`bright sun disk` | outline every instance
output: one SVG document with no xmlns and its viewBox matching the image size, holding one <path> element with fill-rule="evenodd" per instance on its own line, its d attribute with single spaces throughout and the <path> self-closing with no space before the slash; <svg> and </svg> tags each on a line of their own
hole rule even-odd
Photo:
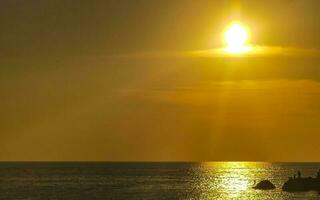
<svg viewBox="0 0 320 200">
<path fill-rule="evenodd" d="M 249 34 L 247 29 L 239 23 L 233 23 L 227 30 L 225 34 L 225 41 L 227 45 L 225 51 L 229 53 L 238 54 L 245 53 L 251 50 L 251 47 L 250 47 L 246 45 L 248 42 L 249 38 Z"/>
</svg>

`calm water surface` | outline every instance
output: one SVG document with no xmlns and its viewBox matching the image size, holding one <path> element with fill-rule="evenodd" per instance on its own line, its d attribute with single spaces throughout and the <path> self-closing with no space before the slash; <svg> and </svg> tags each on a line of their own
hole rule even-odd
<svg viewBox="0 0 320 200">
<path fill-rule="evenodd" d="M 225 163 L 0 163 L 0 199 L 11 200 L 61 200 L 83 200 L 126 199 L 245 199 L 320 199 L 320 195 L 316 192 L 298 193 L 289 193 L 281 191 L 281 185 L 299 169 L 303 176 L 314 176 L 320 167 L 320 163 L 237 163 L 227 162 Z M 263 180 L 268 179 L 277 186 L 277 190 L 267 191 L 260 191 L 251 189 L 255 181 Z"/>
</svg>

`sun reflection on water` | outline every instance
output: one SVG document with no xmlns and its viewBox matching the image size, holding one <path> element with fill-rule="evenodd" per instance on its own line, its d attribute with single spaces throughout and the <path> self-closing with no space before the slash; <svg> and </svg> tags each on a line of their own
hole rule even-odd
<svg viewBox="0 0 320 200">
<path fill-rule="evenodd" d="M 222 189 L 227 192 L 227 196 L 231 198 L 235 198 L 241 195 L 241 193 L 249 188 L 250 182 L 249 178 L 250 174 L 249 175 L 250 172 L 248 166 L 248 165 L 252 165 L 250 163 L 234 162 L 227 162 L 223 163 L 218 163 L 221 165 L 218 167 L 222 169 L 220 175 L 221 176 L 225 178 L 220 179 L 221 189 Z"/>
<path fill-rule="evenodd" d="M 255 194 L 252 188 L 254 184 L 254 180 L 258 180 L 262 178 L 257 174 L 260 173 L 255 171 L 258 168 L 257 163 L 243 162 L 221 162 L 217 163 L 203 163 L 201 167 L 202 171 L 202 175 L 198 177 L 198 181 L 199 188 L 208 188 L 208 191 L 203 191 L 202 195 L 200 199 L 216 199 L 217 195 L 219 198 L 217 199 L 240 199 L 245 196 L 248 197 L 248 193 L 250 193 L 251 199 L 255 199 Z"/>
</svg>

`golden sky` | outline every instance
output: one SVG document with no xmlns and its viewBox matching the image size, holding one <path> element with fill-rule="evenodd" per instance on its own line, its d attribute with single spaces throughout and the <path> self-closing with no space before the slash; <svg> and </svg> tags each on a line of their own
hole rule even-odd
<svg viewBox="0 0 320 200">
<path fill-rule="evenodd" d="M 319 161 L 320 141 L 320 30 L 319 0 L 314 0 L 244 0 L 240 1 L 222 0 L 218 1 L 206 0 L 170 0 L 152 1 L 146 0 L 70 1 L 3 0 L 0 7 L 0 111 L 0 147 L 0 160 L 61 160 L 156 161 L 196 161 Z M 210 52 L 223 47 L 222 33 L 233 20 L 240 21 L 250 27 L 251 35 L 250 42 L 255 46 L 272 51 L 251 55 L 218 55 Z"/>
</svg>

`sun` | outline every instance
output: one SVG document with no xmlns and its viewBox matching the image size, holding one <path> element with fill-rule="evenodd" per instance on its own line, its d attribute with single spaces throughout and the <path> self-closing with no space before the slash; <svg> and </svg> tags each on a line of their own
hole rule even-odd
<svg viewBox="0 0 320 200">
<path fill-rule="evenodd" d="M 247 28 L 240 23 L 236 22 L 235 22 L 231 24 L 231 25 L 226 31 L 224 36 L 227 47 L 225 49 L 226 52 L 234 54 L 240 54 L 245 53 L 251 50 L 251 49 L 247 44 L 249 40 L 249 32 Z"/>
</svg>

